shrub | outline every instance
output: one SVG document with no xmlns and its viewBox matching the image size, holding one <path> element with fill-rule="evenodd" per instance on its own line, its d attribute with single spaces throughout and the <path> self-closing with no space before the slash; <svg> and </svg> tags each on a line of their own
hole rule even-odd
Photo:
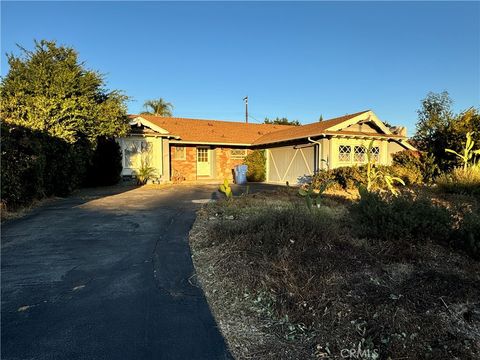
<svg viewBox="0 0 480 360">
<path fill-rule="evenodd" d="M 439 175 L 439 169 L 435 162 L 434 157 L 428 154 L 429 153 L 408 150 L 404 150 L 393 154 L 392 161 L 392 165 L 391 169 L 394 175 L 400 177 L 407 184 L 414 184 L 431 183 L 434 181 L 435 177 Z"/>
<path fill-rule="evenodd" d="M 359 183 L 362 184 L 366 182 L 366 170 L 364 166 L 360 167 L 354 166 L 349 167 L 340 167 L 332 170 L 335 181 L 343 188 L 346 189 L 356 188 Z"/>
<path fill-rule="evenodd" d="M 254 150 L 246 156 L 245 161 L 244 159 L 244 164 L 248 166 L 247 176 L 247 180 L 251 182 L 261 182 L 266 180 L 266 159 L 264 150 Z"/>
<path fill-rule="evenodd" d="M 451 232 L 452 224 L 452 217 L 450 213 L 446 208 L 435 205 L 429 199 L 423 198 L 416 198 L 409 194 L 403 194 L 397 197 L 383 196 L 374 192 L 361 191 L 361 197 L 360 201 L 352 206 L 352 217 L 354 221 L 354 225 L 360 236 L 375 238 L 380 240 L 411 241 L 421 241 L 425 239 L 429 239 L 446 242 Z"/>
<path fill-rule="evenodd" d="M 463 249 L 471 256 L 477 259 L 480 259 L 480 215 L 476 213 L 467 213 L 464 217 L 460 223 L 458 230 L 454 232 L 451 239 L 454 246 L 459 247 Z"/>
<path fill-rule="evenodd" d="M 443 192 L 450 193 L 466 194 L 475 195 L 480 195 L 480 166 L 478 163 L 477 165 L 468 167 L 466 169 L 462 168 L 455 168 L 449 172 L 441 175 L 437 178 L 437 185 L 439 190 Z"/>
<path fill-rule="evenodd" d="M 122 156 L 120 147 L 116 141 L 111 138 L 101 137 L 97 139 L 97 144 L 93 154 L 91 163 L 88 169 L 86 184 L 90 186 L 99 186 L 112 185 L 119 182 L 122 169 Z"/>
<path fill-rule="evenodd" d="M 341 167 L 329 170 L 322 170 L 313 176 L 312 180 L 312 184 L 315 189 L 319 189 L 323 183 L 328 182 L 333 182 L 333 186 L 338 188 L 349 189 L 356 188 L 358 183 L 366 183 L 366 172 L 364 167 L 359 167 L 353 166 L 351 167 Z"/>
<path fill-rule="evenodd" d="M 83 182 L 91 152 L 88 141 L 79 141 L 73 144 L 51 136 L 45 133 L 2 123 L 1 128 L 1 151 L 2 155 L 1 168 L 1 195 L 2 203 L 10 209 L 27 205 L 35 199 L 53 195 L 63 196 L 69 193 Z"/>
</svg>

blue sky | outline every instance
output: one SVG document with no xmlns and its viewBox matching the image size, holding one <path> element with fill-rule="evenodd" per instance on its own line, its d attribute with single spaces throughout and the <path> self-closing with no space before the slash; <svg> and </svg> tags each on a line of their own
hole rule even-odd
<svg viewBox="0 0 480 360">
<path fill-rule="evenodd" d="M 404 124 L 413 132 L 420 100 L 430 91 L 449 91 L 458 110 L 480 105 L 480 2 L 336 2 L 326 3 L 312 2 L 292 3 L 280 2 L 246 3 L 224 2 L 169 3 L 161 2 L 2 2 L 1 27 L 2 75 L 6 75 L 5 52 L 17 52 L 16 43 L 32 49 L 33 39 L 53 39 L 77 49 L 87 66 L 105 74 L 109 88 L 122 90 L 131 97 L 129 112 L 141 112 L 143 101 L 161 96 L 175 105 L 174 116 L 242 120 L 244 116 L 243 96 L 248 95 L 252 123 L 267 117 L 285 116 L 306 123 L 316 121 L 321 114 L 328 118 L 368 109 L 374 110 L 380 118 L 394 124 Z"/>
</svg>

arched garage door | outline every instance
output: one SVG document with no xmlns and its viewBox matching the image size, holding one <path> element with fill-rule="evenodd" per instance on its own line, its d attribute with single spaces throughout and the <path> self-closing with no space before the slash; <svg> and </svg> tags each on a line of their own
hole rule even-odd
<svg viewBox="0 0 480 360">
<path fill-rule="evenodd" d="M 268 149 L 268 168 L 267 181 L 269 182 L 284 183 L 288 181 L 292 185 L 304 182 L 305 178 L 313 174 L 315 157 L 314 152 L 314 145 L 309 146 L 300 147 L 281 147 Z"/>
</svg>

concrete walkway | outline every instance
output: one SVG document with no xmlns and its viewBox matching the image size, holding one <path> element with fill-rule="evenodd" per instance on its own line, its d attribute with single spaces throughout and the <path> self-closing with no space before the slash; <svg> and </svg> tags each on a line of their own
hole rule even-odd
<svg viewBox="0 0 480 360">
<path fill-rule="evenodd" d="M 195 187 L 174 187 L 160 190 L 121 188 L 82 191 L 74 196 L 54 202 L 23 218 L 4 225 L 2 229 L 1 280 L 2 303 L 1 316 L 1 358 L 7 359 L 229 359 L 230 355 L 217 328 L 201 289 L 196 285 L 187 236 L 201 202 L 192 200 L 208 199 L 216 195 L 216 186 L 199 186 Z"/>
</svg>

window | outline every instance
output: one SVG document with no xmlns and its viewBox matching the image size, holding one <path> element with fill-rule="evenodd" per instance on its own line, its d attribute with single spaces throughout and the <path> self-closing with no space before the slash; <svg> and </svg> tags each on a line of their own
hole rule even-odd
<svg viewBox="0 0 480 360">
<path fill-rule="evenodd" d="M 372 161 L 377 162 L 379 161 L 379 156 L 380 152 L 379 147 L 372 147 L 371 150 L 371 157 Z"/>
<path fill-rule="evenodd" d="M 230 155 L 231 159 L 244 159 L 247 155 L 247 149 L 231 149 L 230 151 Z"/>
<path fill-rule="evenodd" d="M 360 146 L 354 146 L 354 161 L 357 162 L 364 162 L 366 161 L 366 157 L 367 149 L 365 148 L 366 147 L 362 145 Z"/>
<path fill-rule="evenodd" d="M 124 167 L 132 169 L 139 168 L 142 164 L 142 162 L 150 162 L 152 154 L 152 144 L 144 140 L 126 140 L 124 152 Z"/>
<path fill-rule="evenodd" d="M 209 161 L 208 156 L 208 151 L 210 151 L 206 148 L 198 148 L 197 151 L 197 162 L 207 162 Z"/>
<path fill-rule="evenodd" d="M 341 145 L 339 147 L 339 158 L 338 156 L 339 161 L 343 162 L 347 162 L 351 161 L 351 146 Z"/>
<path fill-rule="evenodd" d="M 173 148 L 173 159 L 176 160 L 186 160 L 186 147 L 182 146 L 176 146 L 174 147 Z"/>
</svg>

